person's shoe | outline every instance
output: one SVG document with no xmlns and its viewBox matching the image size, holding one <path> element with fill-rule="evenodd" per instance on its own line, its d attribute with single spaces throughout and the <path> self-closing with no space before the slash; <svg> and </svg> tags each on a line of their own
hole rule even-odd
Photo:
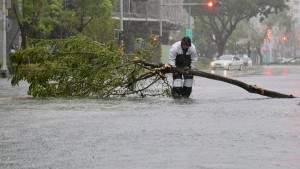
<svg viewBox="0 0 300 169">
<path fill-rule="evenodd" d="M 192 87 L 188 87 L 184 86 L 182 89 L 182 97 L 187 98 L 189 98 L 192 91 Z"/>
<path fill-rule="evenodd" d="M 171 91 L 172 96 L 174 99 L 178 99 L 182 97 L 182 93 L 181 95 L 182 91 L 182 88 L 180 87 L 173 87 L 172 92 Z"/>
</svg>

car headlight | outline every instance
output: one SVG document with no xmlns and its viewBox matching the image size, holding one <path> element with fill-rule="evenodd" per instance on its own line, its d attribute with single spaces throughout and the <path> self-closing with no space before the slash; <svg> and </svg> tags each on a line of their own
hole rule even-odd
<svg viewBox="0 0 300 169">
<path fill-rule="evenodd" d="M 210 65 L 213 66 L 216 64 L 212 62 Z"/>
<path fill-rule="evenodd" d="M 227 63 L 223 63 L 224 66 L 227 66 Z"/>
</svg>

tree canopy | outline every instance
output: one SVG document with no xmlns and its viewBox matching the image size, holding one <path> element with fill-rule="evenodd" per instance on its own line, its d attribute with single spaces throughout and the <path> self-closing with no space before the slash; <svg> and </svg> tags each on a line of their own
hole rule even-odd
<svg viewBox="0 0 300 169">
<path fill-rule="evenodd" d="M 28 94 L 37 97 L 108 97 L 113 95 L 126 96 L 132 94 L 139 94 L 143 95 L 147 93 L 161 95 L 164 91 L 155 92 L 146 90 L 150 85 L 161 79 L 159 76 L 154 78 L 152 82 L 148 83 L 150 76 L 145 75 L 145 81 L 142 80 L 141 75 L 148 71 L 144 66 L 135 64 L 133 61 L 137 56 L 140 60 L 148 60 L 152 52 L 151 45 L 142 49 L 131 55 L 124 55 L 113 42 L 104 44 L 94 41 L 90 38 L 82 36 L 76 36 L 63 40 L 30 40 L 27 48 L 16 52 L 10 56 L 12 61 L 10 66 L 14 73 L 11 80 L 12 85 L 15 86 L 21 81 L 25 80 L 30 84 Z M 141 79 L 136 80 L 139 76 Z"/>
<path fill-rule="evenodd" d="M 276 13 L 285 9 L 289 7 L 285 4 L 285 0 L 241 0 L 219 0 L 222 4 L 217 7 L 210 9 L 203 6 L 200 9 L 198 5 L 193 7 L 192 15 L 200 18 L 202 25 L 205 29 L 210 30 L 211 40 L 217 45 L 218 51 L 219 56 L 223 54 L 225 47 L 227 41 L 233 32 L 237 27 L 238 23 L 244 20 L 247 20 L 253 17 L 259 17 L 262 22 L 266 18 L 271 14 Z M 192 2 L 199 2 L 199 0 L 192 0 Z M 201 2 L 206 2 L 205 0 Z M 187 0 L 184 1 L 187 2 Z"/>
<path fill-rule="evenodd" d="M 28 39 L 62 39 L 79 34 L 83 34 L 101 42 L 105 42 L 110 41 L 113 37 L 114 22 L 111 16 L 111 11 L 116 4 L 117 0 L 41 0 L 35 0 L 31 1 L 25 0 L 12 0 L 12 7 L 9 16 L 16 20 L 20 29 L 22 40 L 21 48 L 26 48 Z"/>
</svg>

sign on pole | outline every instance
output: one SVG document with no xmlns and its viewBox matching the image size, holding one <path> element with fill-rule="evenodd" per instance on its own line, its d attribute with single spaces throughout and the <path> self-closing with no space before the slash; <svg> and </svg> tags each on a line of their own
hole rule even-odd
<svg viewBox="0 0 300 169">
<path fill-rule="evenodd" d="M 189 36 L 192 41 L 193 36 L 192 35 L 192 29 L 188 28 L 190 29 L 186 29 L 186 36 Z"/>
</svg>

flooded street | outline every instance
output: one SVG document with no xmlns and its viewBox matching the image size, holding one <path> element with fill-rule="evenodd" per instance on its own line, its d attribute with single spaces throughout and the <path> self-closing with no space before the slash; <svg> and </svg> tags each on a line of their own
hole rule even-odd
<svg viewBox="0 0 300 169">
<path fill-rule="evenodd" d="M 196 76 L 191 99 L 175 100 L 165 97 L 98 99 L 37 99 L 29 97 L 26 93 L 28 85 L 24 83 L 17 87 L 11 87 L 8 79 L 0 78 L 0 168 L 7 169 L 42 169 L 46 168 L 59 169 L 81 169 L 85 168 L 100 169 L 225 169 L 300 169 L 300 99 L 274 99 L 256 94 L 252 94 L 239 87 L 226 83 Z M 283 67 L 263 67 L 259 74 L 235 76 L 232 72 L 225 74 L 248 84 L 253 84 L 266 89 L 300 97 L 300 68 L 296 67 L 287 68 Z"/>
</svg>

